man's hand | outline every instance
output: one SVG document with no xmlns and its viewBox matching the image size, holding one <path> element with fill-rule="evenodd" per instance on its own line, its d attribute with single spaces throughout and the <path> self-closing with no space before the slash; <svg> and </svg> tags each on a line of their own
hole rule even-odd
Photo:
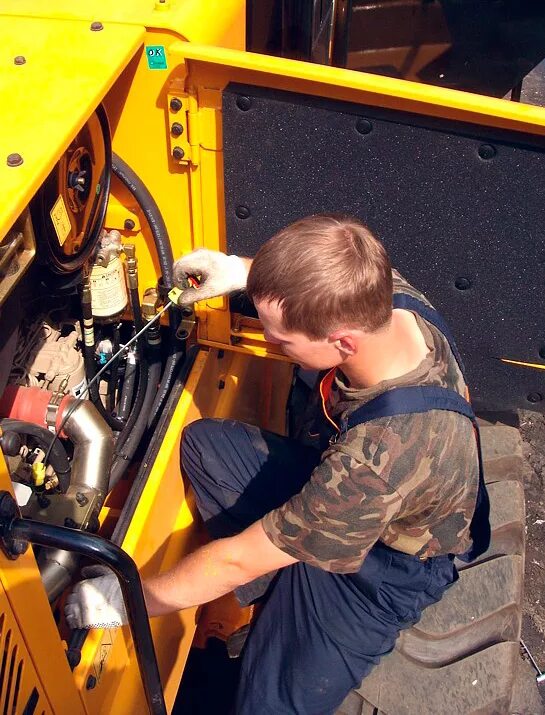
<svg viewBox="0 0 545 715">
<path fill-rule="evenodd" d="M 95 628 L 113 628 L 127 624 L 127 616 L 120 587 L 116 576 L 111 571 L 104 575 L 84 580 L 76 584 L 72 592 L 67 599 L 65 607 L 65 614 L 68 625 L 73 629 L 80 628 L 88 629 Z"/>
<path fill-rule="evenodd" d="M 173 266 L 174 282 L 177 287 L 183 287 L 183 281 L 188 275 L 201 276 L 201 285 L 197 288 L 189 288 L 183 291 L 178 302 L 183 305 L 210 298 L 225 295 L 237 290 L 245 289 L 249 267 L 247 260 L 234 255 L 227 255 L 223 253 L 206 249 L 199 249 L 184 256 L 176 261 Z"/>
</svg>

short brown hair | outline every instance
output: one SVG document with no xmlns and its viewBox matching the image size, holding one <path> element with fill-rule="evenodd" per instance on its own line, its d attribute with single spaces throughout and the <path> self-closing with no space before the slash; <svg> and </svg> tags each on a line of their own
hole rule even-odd
<svg viewBox="0 0 545 715">
<path fill-rule="evenodd" d="M 252 301 L 278 301 L 283 312 L 284 327 L 288 330 L 302 333 L 312 339 L 322 339 L 339 327 L 361 328 L 370 332 L 375 331 L 387 324 L 392 314 L 392 282 L 391 265 L 384 247 L 362 223 L 351 217 L 321 214 L 301 219 L 283 229 L 261 247 L 253 261 L 248 277 L 247 292 Z"/>
</svg>

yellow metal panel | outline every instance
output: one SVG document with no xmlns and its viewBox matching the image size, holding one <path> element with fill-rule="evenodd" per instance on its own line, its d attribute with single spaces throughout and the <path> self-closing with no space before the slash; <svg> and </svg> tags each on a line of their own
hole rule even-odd
<svg viewBox="0 0 545 715">
<path fill-rule="evenodd" d="M 89 22 L 48 20 L 0 16 L 0 34 L 2 41 L 0 48 L 0 184 L 3 193 L 0 205 L 0 237 L 4 235 L 17 218 L 89 115 L 102 99 L 130 58 L 142 42 L 144 30 L 136 26 L 111 25 L 100 32 L 91 31 Z M 23 165 L 8 168 L 6 158 L 11 152 L 23 156 Z M 19 65 L 14 63 L 15 56 L 24 56 L 26 63 Z"/>
<path fill-rule="evenodd" d="M 171 48 L 173 54 L 178 52 L 181 60 L 189 61 L 189 81 L 196 86 L 204 86 L 210 89 L 222 89 L 231 81 L 251 84 L 383 107 L 481 124 L 537 134 L 545 134 L 545 109 L 538 107 L 469 93 L 359 72 L 251 53 L 240 52 L 224 49 L 179 43 Z"/>
<path fill-rule="evenodd" d="M 215 44 L 236 49 L 245 49 L 245 0 L 153 0 L 130 0 L 130 2 L 112 2 L 112 0 L 86 0 L 86 2 L 76 2 L 72 0 L 51 0 L 46 3 L 42 0 L 2 0 L 2 11 L 7 14 L 68 19 L 93 20 L 109 23 L 137 24 L 152 28 L 168 30 L 189 41 L 207 44 Z"/>
</svg>

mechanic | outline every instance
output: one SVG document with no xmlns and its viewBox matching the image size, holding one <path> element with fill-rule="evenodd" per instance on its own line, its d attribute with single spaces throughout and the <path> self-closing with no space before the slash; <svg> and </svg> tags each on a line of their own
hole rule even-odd
<svg viewBox="0 0 545 715">
<path fill-rule="evenodd" d="M 253 261 L 200 248 L 174 264 L 178 281 L 185 275 L 201 275 L 202 285 L 184 293 L 184 301 L 195 301 L 245 288 L 259 315 L 267 338 L 304 369 L 328 372 L 320 384 L 321 403 L 311 432 L 317 443 L 296 441 L 230 419 L 202 419 L 186 427 L 182 442 L 182 466 L 195 491 L 198 508 L 214 540 L 188 556 L 170 571 L 143 583 L 150 617 L 208 602 L 234 589 L 242 604 L 261 599 L 262 607 L 244 646 L 235 713 L 242 715 L 323 715 L 335 712 L 351 688 L 357 687 L 381 657 L 392 650 L 400 630 L 417 623 L 424 608 L 437 601 L 457 577 L 454 554 L 471 561 L 489 545 L 488 501 L 482 477 L 478 432 L 468 401 L 461 360 L 446 325 L 424 297 L 392 269 L 384 247 L 365 226 L 353 218 L 320 214 L 294 222 L 263 245 Z M 66 608 L 71 627 L 115 626 L 127 622 L 116 576 L 109 574 L 77 584 Z"/>
</svg>

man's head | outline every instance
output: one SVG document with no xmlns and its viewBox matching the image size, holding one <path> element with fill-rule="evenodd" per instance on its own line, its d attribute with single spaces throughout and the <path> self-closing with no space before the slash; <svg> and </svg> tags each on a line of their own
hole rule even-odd
<svg viewBox="0 0 545 715">
<path fill-rule="evenodd" d="M 305 367 L 323 369 L 339 365 L 356 353 L 364 335 L 377 332 L 388 325 L 392 315 L 392 279 L 390 262 L 383 246 L 362 223 L 352 218 L 334 215 L 315 215 L 295 222 L 282 230 L 261 247 L 253 261 L 248 278 L 247 293 L 254 303 L 264 326 L 267 339 L 280 345 L 284 352 Z"/>
</svg>

